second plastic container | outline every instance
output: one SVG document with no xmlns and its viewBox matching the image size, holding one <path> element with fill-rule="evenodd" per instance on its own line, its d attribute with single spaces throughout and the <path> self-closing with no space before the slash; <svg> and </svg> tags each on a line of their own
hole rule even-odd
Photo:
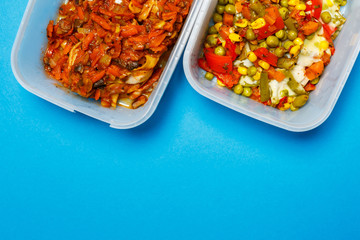
<svg viewBox="0 0 360 240">
<path fill-rule="evenodd" d="M 349 1 L 346 7 L 342 10 L 347 20 L 346 24 L 335 42 L 336 54 L 332 57 L 330 65 L 328 65 L 315 91 L 311 93 L 309 102 L 297 112 L 288 111 L 284 112 L 271 107 L 265 106 L 248 98 L 237 95 L 226 88 L 218 86 L 215 81 L 209 81 L 204 78 L 204 71 L 200 69 L 197 62 L 203 47 L 203 42 L 208 28 L 208 24 L 211 18 L 217 4 L 217 0 L 209 0 L 204 3 L 202 7 L 185 51 L 184 58 L 184 66 L 186 77 L 193 88 L 202 95 L 212 100 L 241 113 L 272 125 L 291 131 L 298 132 L 307 131 L 317 127 L 325 121 L 331 113 L 346 82 L 359 52 L 360 46 L 360 16 L 358 13 L 360 10 L 360 1 Z"/>
</svg>

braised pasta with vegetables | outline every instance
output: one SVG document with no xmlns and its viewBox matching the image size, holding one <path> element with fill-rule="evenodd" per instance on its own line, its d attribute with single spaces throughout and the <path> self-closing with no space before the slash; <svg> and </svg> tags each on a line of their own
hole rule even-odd
<svg viewBox="0 0 360 240">
<path fill-rule="evenodd" d="M 56 21 L 50 21 L 47 28 L 48 45 L 43 57 L 45 71 L 53 78 L 60 82 L 63 86 L 84 97 L 100 100 L 102 106 L 114 108 L 119 105 L 135 109 L 145 104 L 160 78 L 171 50 L 175 43 L 192 4 L 192 0 L 68 0 L 59 8 L 59 15 Z"/>
<path fill-rule="evenodd" d="M 325 67 L 330 63 L 331 57 L 335 52 L 334 41 L 346 21 L 340 12 L 340 7 L 347 5 L 347 0 L 218 0 L 212 23 L 208 30 L 202 55 L 198 62 L 199 66 L 206 71 L 205 78 L 212 81 L 216 76 L 217 84 L 231 90 L 235 93 L 284 111 L 289 109 L 295 111 L 304 106 L 308 102 L 310 92 L 315 90 Z"/>
</svg>

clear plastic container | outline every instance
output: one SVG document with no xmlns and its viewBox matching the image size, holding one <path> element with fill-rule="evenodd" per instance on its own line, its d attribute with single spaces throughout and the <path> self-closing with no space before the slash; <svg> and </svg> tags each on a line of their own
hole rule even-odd
<svg viewBox="0 0 360 240">
<path fill-rule="evenodd" d="M 151 95 L 147 103 L 142 107 L 135 110 L 119 107 L 114 110 L 102 107 L 99 103 L 93 100 L 84 98 L 56 86 L 56 81 L 48 78 L 43 70 L 42 53 L 45 49 L 47 44 L 46 32 L 46 28 L 49 21 L 57 16 L 59 7 L 65 0 L 30 0 L 27 7 L 23 18 L 12 50 L 11 61 L 13 72 L 19 83 L 28 91 L 46 100 L 72 112 L 79 112 L 99 120 L 109 123 L 111 127 L 119 129 L 126 129 L 135 127 L 145 122 L 154 113 L 181 56 L 190 34 L 203 0 L 194 0 L 191 10 L 183 27 L 182 32 L 172 52 L 158 85 Z"/>
<path fill-rule="evenodd" d="M 216 85 L 215 81 L 209 81 L 204 78 L 204 71 L 197 66 L 198 59 L 201 52 L 208 25 L 217 4 L 217 0 L 209 0 L 204 3 L 202 7 L 185 51 L 183 60 L 186 77 L 193 88 L 202 95 L 216 102 L 246 115 L 267 123 L 290 131 L 299 132 L 307 131 L 315 128 L 320 125 L 328 118 L 332 111 L 346 82 L 349 75 L 360 50 L 360 43 L 359 39 L 360 27 L 360 1 L 356 0 L 350 0 L 342 10 L 347 21 L 343 29 L 335 42 L 336 52 L 321 78 L 316 90 L 310 94 L 310 101 L 302 108 L 297 112 L 288 111 L 284 112 L 238 95 L 223 87 Z"/>
</svg>

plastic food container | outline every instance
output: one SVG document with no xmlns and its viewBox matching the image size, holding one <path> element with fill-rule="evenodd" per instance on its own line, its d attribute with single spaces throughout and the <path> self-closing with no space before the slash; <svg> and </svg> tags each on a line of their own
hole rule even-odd
<svg viewBox="0 0 360 240">
<path fill-rule="evenodd" d="M 216 85 L 215 80 L 209 81 L 204 78 L 205 72 L 199 68 L 197 62 L 202 49 L 208 25 L 217 4 L 217 0 L 207 0 L 203 5 L 196 22 L 184 55 L 184 66 L 186 77 L 193 88 L 202 95 L 216 102 L 246 115 L 267 123 L 290 131 L 299 132 L 307 131 L 315 128 L 320 125 L 328 118 L 332 111 L 345 84 L 360 50 L 360 16 L 358 13 L 360 10 L 360 1 L 356 0 L 349 1 L 342 11 L 347 19 L 347 22 L 335 42 L 336 52 L 321 78 L 316 90 L 310 94 L 309 102 L 302 108 L 298 111 L 294 112 L 290 111 L 283 112 L 271 107 L 266 106 L 253 100 L 237 95 L 226 88 Z"/>
<path fill-rule="evenodd" d="M 27 7 L 23 18 L 12 50 L 11 61 L 13 72 L 19 83 L 28 91 L 46 100 L 72 112 L 79 112 L 107 123 L 113 128 L 122 129 L 126 129 L 135 127 L 145 122 L 154 112 L 169 82 L 186 44 L 200 8 L 202 4 L 203 0 L 193 0 L 193 5 L 181 32 L 176 45 L 174 47 L 164 71 L 157 86 L 144 106 L 134 110 L 119 107 L 114 110 L 102 107 L 99 102 L 81 97 L 69 91 L 64 91 L 64 89 L 56 86 L 57 81 L 48 78 L 43 70 L 42 53 L 45 49 L 47 44 L 46 31 L 46 27 L 50 19 L 55 19 L 58 13 L 58 9 L 65 0 L 30 0 Z"/>
</svg>

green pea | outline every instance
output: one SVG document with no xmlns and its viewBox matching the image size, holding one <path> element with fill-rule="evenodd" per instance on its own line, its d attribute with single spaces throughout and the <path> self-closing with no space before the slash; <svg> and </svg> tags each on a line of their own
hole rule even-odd
<svg viewBox="0 0 360 240">
<path fill-rule="evenodd" d="M 205 78 L 208 80 L 212 80 L 214 77 L 214 75 L 212 73 L 208 72 L 205 74 Z"/>
<path fill-rule="evenodd" d="M 322 12 L 321 14 L 321 18 L 323 21 L 323 22 L 327 24 L 331 22 L 332 18 L 330 13 L 328 12 Z"/>
<path fill-rule="evenodd" d="M 215 34 L 217 34 L 218 33 L 215 27 L 213 26 L 211 26 L 208 31 L 208 32 L 210 35 Z"/>
<path fill-rule="evenodd" d="M 237 0 L 228 0 L 229 4 L 231 4 L 235 5 L 236 1 Z"/>
<path fill-rule="evenodd" d="M 228 0 L 218 0 L 218 3 L 222 5 L 226 5 L 228 2 Z"/>
<path fill-rule="evenodd" d="M 214 35 L 209 35 L 206 40 L 208 44 L 212 47 L 216 46 L 217 45 L 217 41 L 218 41 L 217 37 L 213 36 Z"/>
<path fill-rule="evenodd" d="M 295 65 L 296 61 L 296 60 L 291 58 L 287 58 L 283 57 L 284 58 L 279 58 L 278 61 L 277 65 L 279 68 L 283 68 L 288 70 L 292 68 Z M 288 84 L 290 87 L 289 83 Z"/>
<path fill-rule="evenodd" d="M 287 8 L 288 6 L 288 0 L 281 0 L 280 3 L 281 6 Z"/>
<path fill-rule="evenodd" d="M 227 4 L 225 7 L 225 12 L 229 14 L 234 15 L 236 13 L 236 9 L 234 5 L 230 4 Z"/>
<path fill-rule="evenodd" d="M 222 14 L 224 13 L 225 9 L 226 8 L 222 5 L 217 5 L 216 10 L 217 13 Z"/>
<path fill-rule="evenodd" d="M 214 22 L 218 23 L 223 21 L 223 19 L 222 15 L 218 14 L 219 13 L 214 13 L 213 18 Z"/>
<path fill-rule="evenodd" d="M 318 83 L 320 79 L 321 78 L 316 78 L 312 80 L 311 79 L 310 83 L 315 85 L 318 84 Z"/>
<path fill-rule="evenodd" d="M 252 66 L 248 68 L 248 76 L 252 77 L 253 76 L 257 73 L 257 68 L 254 66 Z"/>
<path fill-rule="evenodd" d="M 279 58 L 283 57 L 286 52 L 286 49 L 283 47 L 278 47 L 277 49 L 276 47 L 274 54 Z"/>
<path fill-rule="evenodd" d="M 252 89 L 249 87 L 245 87 L 244 86 L 242 95 L 246 97 L 250 97 L 252 94 Z"/>
<path fill-rule="evenodd" d="M 234 93 L 238 94 L 238 95 L 242 94 L 244 89 L 243 86 L 242 86 L 239 84 L 237 85 L 233 88 Z"/>
<path fill-rule="evenodd" d="M 292 104 L 295 108 L 299 108 L 303 107 L 306 103 L 308 101 L 309 97 L 308 95 L 299 95 L 301 96 L 296 97 L 293 103 Z"/>
<path fill-rule="evenodd" d="M 217 55 L 221 56 L 225 56 L 226 52 L 224 47 L 220 46 L 219 46 L 215 48 L 214 53 Z"/>
<path fill-rule="evenodd" d="M 294 47 L 294 43 L 293 42 L 288 40 L 289 41 L 286 41 L 283 45 L 283 47 L 287 50 L 289 50 L 293 45 Z"/>
<path fill-rule="evenodd" d="M 240 15 L 235 15 L 234 18 L 234 23 L 235 23 L 242 19 L 242 16 Z"/>
<path fill-rule="evenodd" d="M 246 35 L 245 36 L 247 40 L 251 41 L 256 39 L 256 37 L 254 31 L 252 29 L 248 28 L 246 32 Z"/>
<path fill-rule="evenodd" d="M 284 20 L 288 17 L 289 11 L 287 8 L 283 7 L 282 6 L 279 10 L 280 15 Z"/>
<path fill-rule="evenodd" d="M 280 39 L 283 39 L 285 36 L 285 31 L 283 30 L 279 30 L 281 31 L 276 32 L 275 36 Z"/>
<path fill-rule="evenodd" d="M 335 0 L 335 3 L 341 5 L 343 2 L 343 0 Z"/>
<path fill-rule="evenodd" d="M 268 38 L 267 36 L 266 43 L 267 45 L 272 48 L 277 47 L 279 44 L 279 39 L 275 36 L 269 36 Z"/>
<path fill-rule="evenodd" d="M 268 48 L 268 46 L 266 42 L 267 41 L 264 41 L 260 43 L 259 46 L 261 48 Z"/>
<path fill-rule="evenodd" d="M 289 91 L 287 89 L 283 89 L 285 90 L 280 91 L 280 97 L 282 98 L 289 95 Z"/>
<path fill-rule="evenodd" d="M 263 17 L 265 14 L 265 6 L 257 0 L 251 0 L 249 5 L 250 9 L 254 11 L 258 16 L 259 17 Z"/>
<path fill-rule="evenodd" d="M 311 40 L 315 37 L 315 33 L 312 34 L 307 36 L 306 35 L 306 39 Z"/>
<path fill-rule="evenodd" d="M 297 38 L 298 34 L 295 30 L 289 30 L 288 33 L 288 39 L 291 40 L 295 40 Z"/>
</svg>

